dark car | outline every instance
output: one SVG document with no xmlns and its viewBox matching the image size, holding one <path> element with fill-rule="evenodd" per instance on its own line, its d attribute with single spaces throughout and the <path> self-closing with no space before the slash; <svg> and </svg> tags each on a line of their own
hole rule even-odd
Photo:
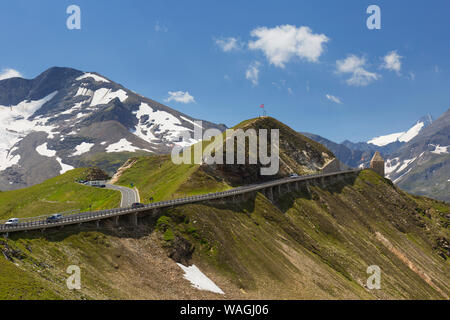
<svg viewBox="0 0 450 320">
<path fill-rule="evenodd" d="M 131 207 L 134 209 L 141 208 L 145 207 L 145 205 L 141 203 L 133 203 Z"/>
<path fill-rule="evenodd" d="M 47 217 L 46 222 L 47 220 L 47 223 L 57 222 L 62 219 L 63 216 L 60 214 L 54 214 L 54 215 Z"/>
</svg>

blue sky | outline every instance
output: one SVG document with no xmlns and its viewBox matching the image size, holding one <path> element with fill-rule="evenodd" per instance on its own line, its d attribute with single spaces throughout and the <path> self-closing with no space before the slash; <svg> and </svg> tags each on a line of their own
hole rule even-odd
<svg viewBox="0 0 450 320">
<path fill-rule="evenodd" d="M 426 114 L 437 117 L 450 107 L 450 5 L 448 1 L 364 1 L 358 0 L 332 1 L 196 1 L 54 0 L 30 1 L 17 0 L 0 2 L 0 73 L 12 68 L 27 78 L 32 78 L 52 66 L 62 66 L 97 72 L 143 95 L 163 103 L 192 116 L 231 126 L 245 119 L 258 116 L 260 103 L 266 105 L 267 113 L 299 131 L 309 131 L 339 142 L 345 139 L 359 141 L 409 128 L 417 119 Z M 73 3 L 81 8 L 81 30 L 68 30 L 66 8 Z M 368 30 L 366 9 L 373 3 L 381 8 L 381 30 Z M 170 92 L 187 92 L 185 103 L 174 100 L 167 102 Z"/>
</svg>

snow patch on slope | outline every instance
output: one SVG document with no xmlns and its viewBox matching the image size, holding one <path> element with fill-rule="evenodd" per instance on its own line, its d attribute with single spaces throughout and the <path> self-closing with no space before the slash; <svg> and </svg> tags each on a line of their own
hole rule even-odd
<svg viewBox="0 0 450 320">
<path fill-rule="evenodd" d="M 122 139 L 116 143 L 110 145 L 106 148 L 106 152 L 108 153 L 119 152 L 134 152 L 138 150 L 144 150 L 142 151 L 152 152 L 150 151 L 145 149 L 141 149 L 132 145 L 133 144 L 126 139 L 124 138 Z"/>
<path fill-rule="evenodd" d="M 92 73 L 85 73 L 85 74 L 81 76 L 76 79 L 78 81 L 82 80 L 86 78 L 93 78 L 95 81 L 100 82 L 104 82 L 108 83 L 111 82 L 102 77 Z"/>
<path fill-rule="evenodd" d="M 46 126 L 47 118 L 37 117 L 31 121 L 30 119 L 34 113 L 40 109 L 43 105 L 55 97 L 58 92 L 56 91 L 39 100 L 33 100 L 23 101 L 16 105 L 12 106 L 4 106 L 0 105 L 0 171 L 10 167 L 15 164 L 17 164 L 20 158 L 18 155 L 12 156 L 11 151 L 15 144 L 32 131 L 42 131 L 47 133 L 52 138 L 54 135 L 53 131 L 55 127 L 47 125 Z"/>
<path fill-rule="evenodd" d="M 75 96 L 91 96 L 89 97 L 93 96 L 94 92 L 91 90 L 87 88 L 81 87 L 80 86 Z"/>
<path fill-rule="evenodd" d="M 386 160 L 385 165 L 385 173 L 386 177 L 389 177 L 391 173 L 395 172 L 395 171 L 400 165 L 400 158 L 398 157 L 395 158 Z"/>
<path fill-rule="evenodd" d="M 400 167 L 398 168 L 397 172 L 400 172 L 404 170 L 413 162 L 418 158 L 416 157 L 415 157 L 411 159 L 405 159 L 402 163 Z"/>
<path fill-rule="evenodd" d="M 155 132 L 165 132 L 166 136 L 165 137 L 168 141 L 173 142 L 183 147 L 186 147 L 200 141 L 192 138 L 186 141 L 181 141 L 181 137 L 183 133 L 193 131 L 190 129 L 182 126 L 181 122 L 178 118 L 167 112 L 158 110 L 154 111 L 147 103 L 141 103 L 138 110 L 134 112 L 138 120 L 138 122 L 133 133 L 145 141 L 150 142 L 157 140 L 157 138 L 151 130 Z M 194 122 L 184 117 L 180 117 L 186 121 L 196 125 Z"/>
<path fill-rule="evenodd" d="M 13 156 L 11 155 L 12 151 L 8 154 L 5 154 L 4 158 L 3 156 L 0 152 L 0 171 L 2 171 L 8 168 L 18 164 L 20 160 L 20 155 L 15 155 Z"/>
<path fill-rule="evenodd" d="M 204 274 L 194 265 L 190 267 L 186 267 L 178 262 L 177 264 L 185 273 L 184 278 L 190 281 L 193 287 L 199 290 L 208 291 L 215 293 L 224 295 L 225 293 L 210 279 Z"/>
<path fill-rule="evenodd" d="M 75 148 L 76 151 L 72 154 L 72 156 L 76 156 L 81 155 L 85 153 L 89 152 L 94 145 L 93 143 L 88 143 L 84 142 L 79 145 L 78 144 Z"/>
<path fill-rule="evenodd" d="M 151 142 L 152 140 L 156 140 L 156 138 L 152 133 L 150 130 L 152 124 L 150 124 L 151 120 L 149 117 L 146 121 L 145 119 L 147 115 L 148 117 L 152 112 L 153 114 L 153 109 L 145 103 L 141 103 L 141 104 L 138 111 L 134 112 L 135 113 L 138 120 L 138 124 L 136 125 L 134 134 L 140 138 L 148 142 Z"/>
<path fill-rule="evenodd" d="M 75 168 L 71 166 L 63 163 L 61 158 L 57 157 L 56 156 L 56 161 L 58 161 L 58 163 L 59 163 L 61 167 L 60 174 L 63 174 L 68 171 L 73 169 Z"/>
<path fill-rule="evenodd" d="M 111 101 L 118 97 L 121 102 L 124 102 L 128 97 L 127 93 L 124 90 L 120 89 L 116 91 L 112 91 L 112 89 L 104 88 L 100 88 L 102 89 L 99 89 L 94 92 L 90 106 L 92 107 L 98 105 L 107 104 Z"/>
<path fill-rule="evenodd" d="M 448 151 L 450 147 L 450 146 L 443 146 L 430 144 L 431 147 L 432 145 L 435 149 L 432 151 L 431 152 L 435 154 L 442 154 L 449 153 Z"/>
<path fill-rule="evenodd" d="M 405 132 L 394 133 L 392 134 L 381 136 L 374 138 L 373 139 L 368 141 L 368 143 L 379 146 L 384 146 L 397 141 L 404 142 L 408 142 L 414 138 L 421 131 L 425 124 L 422 122 L 417 122 L 414 126 L 407 131 Z"/>
<path fill-rule="evenodd" d="M 401 179 L 409 173 L 412 169 L 411 167 L 409 170 L 404 173 L 392 182 L 395 184 L 398 183 Z"/>
<path fill-rule="evenodd" d="M 60 113 L 59 115 L 64 115 L 68 114 L 70 115 L 76 111 L 80 111 L 78 110 L 82 109 L 82 106 L 84 102 L 81 102 L 77 103 L 71 108 Z"/>
<path fill-rule="evenodd" d="M 47 157 L 54 157 L 56 154 L 56 152 L 57 151 L 48 149 L 47 144 L 48 143 L 43 143 L 43 144 L 36 147 L 36 151 L 41 155 Z"/>
<path fill-rule="evenodd" d="M 368 141 L 368 143 L 373 144 L 379 146 L 383 146 L 387 145 L 396 141 L 402 136 L 403 132 L 399 133 L 396 133 L 383 136 L 381 136 L 371 139 L 373 140 Z"/>
</svg>

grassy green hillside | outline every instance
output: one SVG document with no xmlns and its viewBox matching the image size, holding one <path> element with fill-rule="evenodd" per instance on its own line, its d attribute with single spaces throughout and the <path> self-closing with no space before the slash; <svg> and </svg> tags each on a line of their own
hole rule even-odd
<svg viewBox="0 0 450 320">
<path fill-rule="evenodd" d="M 93 224 L 66 228 L 62 230 L 12 235 L 10 239 L 0 243 L 0 250 L 4 252 L 7 244 L 12 261 L 8 261 L 0 254 L 3 278 L 0 282 L 0 293 L 5 297 L 92 299 L 100 298 L 185 299 L 344 299 L 446 299 L 450 289 L 450 268 L 448 247 L 442 239 L 449 239 L 448 231 L 450 208 L 445 203 L 408 195 L 368 169 L 355 177 L 327 187 L 315 186 L 285 194 L 272 203 L 259 192 L 242 204 L 220 202 L 182 206 L 161 212 L 158 219 L 142 221 L 137 229 L 132 229 L 124 219 L 119 230 L 106 222 L 99 230 Z M 182 262 L 186 265 L 195 264 L 225 292 L 224 296 L 197 290 L 183 279 L 183 273 L 174 260 Z M 79 265 L 82 271 L 82 291 L 70 291 L 65 288 L 66 268 L 71 264 Z M 365 286 L 367 277 L 366 268 L 371 265 L 378 265 L 382 272 L 382 290 L 368 290 Z M 22 278 L 15 275 L 29 275 Z"/>
<path fill-rule="evenodd" d="M 348 180 L 326 188 L 315 186 L 298 192 L 286 193 L 273 204 L 260 194 L 244 204 L 236 205 L 193 205 L 172 209 L 165 219 L 171 222 L 163 234 L 174 234 L 169 238 L 183 237 L 195 244 L 194 261 L 206 268 L 210 267 L 242 289 L 252 298 L 389 298 L 412 299 L 448 298 L 450 287 L 450 269 L 448 244 L 449 234 L 448 230 L 450 207 L 446 204 L 429 199 L 410 196 L 369 170 L 365 170 L 354 180 Z M 367 277 L 366 268 L 371 265 L 379 265 L 383 275 L 382 290 L 369 291 L 364 288 Z"/>
<path fill-rule="evenodd" d="M 94 188 L 85 186 L 75 183 L 76 180 L 82 178 L 88 173 L 89 169 L 80 168 L 72 170 L 64 174 L 48 180 L 40 184 L 26 188 L 12 191 L 0 192 L 0 219 L 7 219 L 13 217 L 17 218 L 38 216 L 75 209 L 87 211 L 91 205 L 93 210 L 119 207 L 121 196 L 117 191 Z"/>
<path fill-rule="evenodd" d="M 126 162 L 129 158 L 139 156 L 149 155 L 149 152 L 137 151 L 135 152 L 126 152 L 104 153 L 88 154 L 82 155 L 78 161 L 75 165 L 77 167 L 99 167 L 108 174 L 112 176 L 122 164 Z"/>
<path fill-rule="evenodd" d="M 203 173 L 199 165 L 177 165 L 173 164 L 168 155 L 156 155 L 152 156 L 135 158 L 135 162 L 130 169 L 124 171 L 117 182 L 117 184 L 130 187 L 132 183 L 139 189 L 142 202 L 149 202 L 149 198 L 153 197 L 154 201 L 158 201 L 190 195 L 200 194 L 215 191 L 221 191 L 231 188 L 224 182 L 218 181 L 207 174 Z"/>
</svg>

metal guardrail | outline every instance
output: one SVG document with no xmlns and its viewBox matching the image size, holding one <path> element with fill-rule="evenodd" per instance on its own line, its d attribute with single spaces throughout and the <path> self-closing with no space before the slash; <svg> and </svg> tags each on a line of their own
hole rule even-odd
<svg viewBox="0 0 450 320">
<path fill-rule="evenodd" d="M 46 215 L 32 217 L 20 218 L 19 217 L 20 223 L 31 223 L 35 221 L 46 220 L 47 218 L 56 214 L 60 214 L 66 216 L 77 214 L 81 211 L 79 209 L 75 209 L 73 210 L 69 210 L 62 212 L 58 212 Z M 0 227 L 6 223 L 9 219 L 7 220 L 0 220 Z"/>
<path fill-rule="evenodd" d="M 257 191 L 267 188 L 294 182 L 298 182 L 352 173 L 356 173 L 361 171 L 361 169 L 355 169 L 324 174 L 318 174 L 303 176 L 286 178 L 254 185 L 239 187 L 231 190 L 194 196 L 163 201 L 145 205 L 139 208 L 120 208 L 97 211 L 84 212 L 64 216 L 60 219 L 54 222 L 48 222 L 46 219 L 52 215 L 29 218 L 20 219 L 18 224 L 8 225 L 3 224 L 8 220 L 0 221 L 0 233 L 5 233 L 36 230 L 50 228 L 60 226 L 70 225 L 93 221 L 146 211 L 151 209 L 164 208 L 192 203 L 229 197 Z"/>
</svg>

